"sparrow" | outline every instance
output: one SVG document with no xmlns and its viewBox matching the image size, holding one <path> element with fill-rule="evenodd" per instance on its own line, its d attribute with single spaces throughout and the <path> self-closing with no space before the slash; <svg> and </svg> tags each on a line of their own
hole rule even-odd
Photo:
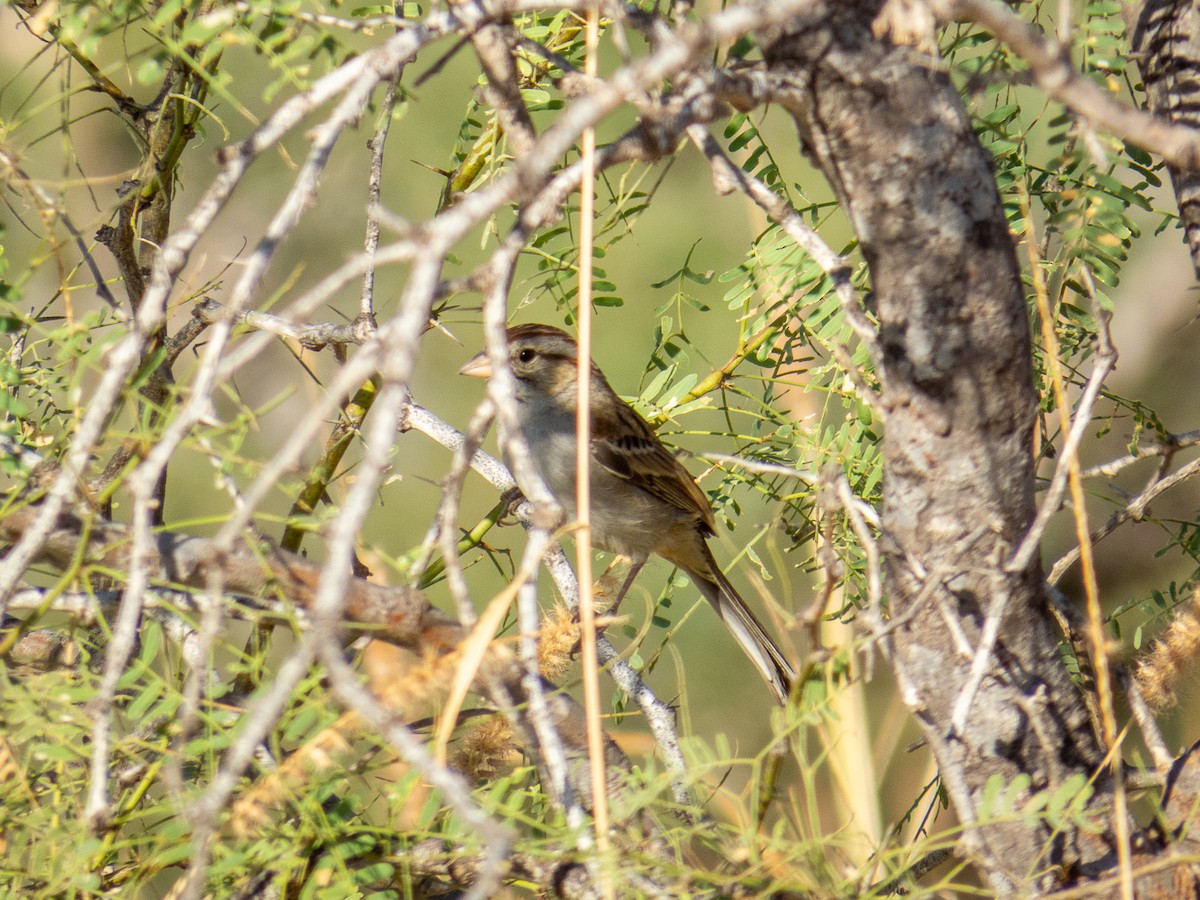
<svg viewBox="0 0 1200 900">
<path fill-rule="evenodd" d="M 678 459 L 662 444 L 652 427 L 613 391 L 600 369 L 591 361 L 590 408 L 590 521 L 593 546 L 629 559 L 632 567 L 618 596 L 617 604 L 651 554 L 664 558 L 690 577 L 744 650 L 781 704 L 786 703 L 796 675 L 776 644 L 717 565 L 706 540 L 716 534 L 714 515 L 705 495 Z M 562 506 L 568 520 L 576 519 L 576 430 L 578 345 L 564 330 L 543 324 L 524 324 L 508 328 L 509 364 L 516 381 L 517 420 L 538 473 Z M 493 372 L 486 352 L 473 356 L 458 373 L 487 379 Z"/>
</svg>

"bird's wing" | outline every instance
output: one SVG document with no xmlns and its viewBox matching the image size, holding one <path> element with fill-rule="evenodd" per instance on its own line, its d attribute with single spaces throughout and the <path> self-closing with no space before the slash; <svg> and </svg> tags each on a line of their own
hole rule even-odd
<svg viewBox="0 0 1200 900">
<path fill-rule="evenodd" d="M 661 442 L 653 430 L 638 413 L 622 401 L 617 401 L 615 417 L 594 417 L 591 450 L 593 461 L 611 474 L 634 485 L 677 509 L 696 516 L 707 533 L 715 533 L 715 520 L 707 498 L 687 470 Z"/>
</svg>

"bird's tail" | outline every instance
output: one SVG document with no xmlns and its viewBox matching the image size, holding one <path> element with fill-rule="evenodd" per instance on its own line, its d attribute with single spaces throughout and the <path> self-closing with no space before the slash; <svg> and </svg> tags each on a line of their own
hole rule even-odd
<svg viewBox="0 0 1200 900">
<path fill-rule="evenodd" d="M 779 648 L 717 565 L 708 548 L 704 546 L 709 571 L 688 573 L 754 664 L 781 704 L 786 703 L 795 679 L 795 673 Z"/>
</svg>

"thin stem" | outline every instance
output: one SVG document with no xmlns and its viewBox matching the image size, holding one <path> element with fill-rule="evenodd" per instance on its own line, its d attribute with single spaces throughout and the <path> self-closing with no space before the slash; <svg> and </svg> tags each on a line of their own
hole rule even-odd
<svg viewBox="0 0 1200 900">
<path fill-rule="evenodd" d="M 578 335 L 577 411 L 576 504 L 578 520 L 576 533 L 577 569 L 580 594 L 581 661 L 596 844 L 602 863 L 608 849 L 609 814 L 607 800 L 603 735 L 600 719 L 600 699 L 592 566 L 592 537 L 590 519 L 590 462 L 591 428 L 590 418 L 592 281 L 595 202 L 596 145 L 594 128 L 588 127 L 582 133 L 580 192 L 580 221 L 579 282 L 577 315 Z M 599 10 L 594 6 L 587 11 L 585 39 L 585 74 L 590 80 L 596 76 L 599 23 Z M 606 896 L 612 896 L 612 882 L 601 874 L 599 881 Z"/>
<path fill-rule="evenodd" d="M 1116 839 L 1122 900 L 1133 900 L 1134 894 L 1127 800 L 1122 771 L 1122 762 L 1113 701 L 1113 681 L 1109 661 L 1089 526 L 1078 453 L 1064 453 L 1068 460 L 1068 479 L 1082 566 L 1088 618 L 1088 630 L 1094 661 L 1103 735 L 1113 779 L 1113 823 Z M 1042 266 L 1038 254 L 1031 216 L 1025 211 L 1027 226 L 1026 245 L 1041 325 L 1046 363 L 1051 375 L 1056 404 L 1059 411 L 1062 432 L 1069 435 L 1073 430 L 1064 376 L 1058 354 L 1059 347 Z M 1107 337 L 1107 322 L 1098 323 L 1101 334 L 1101 356 L 1115 356 Z"/>
</svg>

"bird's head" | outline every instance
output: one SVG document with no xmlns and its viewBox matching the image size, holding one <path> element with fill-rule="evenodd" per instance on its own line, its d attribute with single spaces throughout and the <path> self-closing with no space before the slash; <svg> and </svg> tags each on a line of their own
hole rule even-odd
<svg viewBox="0 0 1200 900">
<path fill-rule="evenodd" d="M 507 332 L 509 366 L 517 381 L 519 401 L 535 396 L 551 397 L 565 404 L 573 404 L 577 385 L 578 344 L 564 330 L 551 326 L 537 323 L 512 326 Z M 459 370 L 459 374 L 483 378 L 492 376 L 492 364 L 485 350 L 476 355 Z M 592 367 L 593 377 L 603 381 L 603 377 L 593 363 Z"/>
</svg>

